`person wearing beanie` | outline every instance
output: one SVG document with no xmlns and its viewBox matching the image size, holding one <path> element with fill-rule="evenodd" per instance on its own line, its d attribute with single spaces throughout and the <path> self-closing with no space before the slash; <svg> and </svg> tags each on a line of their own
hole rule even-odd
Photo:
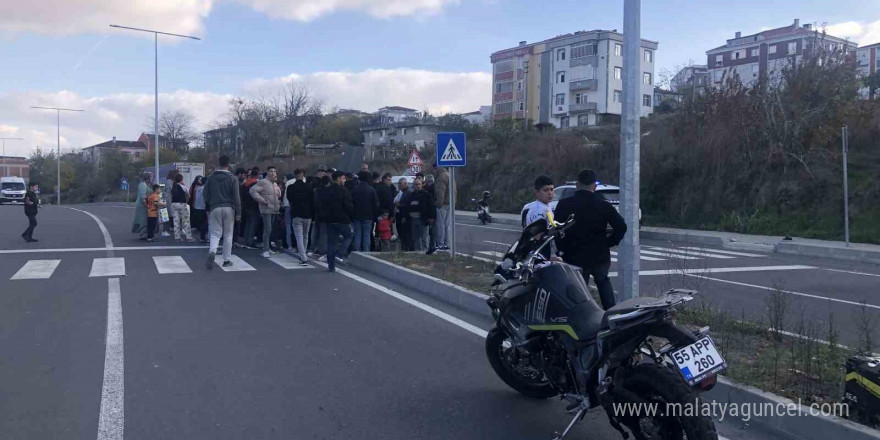
<svg viewBox="0 0 880 440">
<path fill-rule="evenodd" d="M 610 248 L 617 246 L 627 232 L 627 227 L 623 219 L 614 207 L 600 195 L 595 193 L 599 178 L 595 171 L 587 169 L 578 173 L 577 190 L 573 196 L 560 200 L 555 211 L 555 218 L 564 223 L 573 214 L 575 223 L 557 245 L 564 261 L 581 268 L 585 283 L 592 276 L 598 289 L 603 308 L 607 310 L 616 304 L 613 288 L 608 275 L 610 267 Z M 611 235 L 606 232 L 609 224 L 612 229 Z"/>
</svg>

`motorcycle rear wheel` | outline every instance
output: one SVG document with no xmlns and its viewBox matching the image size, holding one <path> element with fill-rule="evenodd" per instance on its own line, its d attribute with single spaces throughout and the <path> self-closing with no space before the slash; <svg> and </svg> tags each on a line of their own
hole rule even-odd
<svg viewBox="0 0 880 440">
<path fill-rule="evenodd" d="M 658 414 L 654 417 L 631 418 L 626 420 L 620 419 L 633 433 L 636 440 L 680 440 L 685 437 L 689 440 L 718 440 L 714 423 L 711 418 L 699 415 L 701 401 L 693 389 L 674 371 L 665 366 L 651 363 L 646 363 L 633 366 L 626 376 L 624 382 L 625 388 L 650 402 L 658 405 Z M 678 404 L 683 408 L 693 405 L 690 415 L 685 411 L 679 416 L 662 414 L 667 403 Z M 694 414 L 693 408 L 698 409 Z"/>
<path fill-rule="evenodd" d="M 535 370 L 533 374 L 528 374 L 510 363 L 511 356 L 515 355 L 512 348 L 504 348 L 504 342 L 510 339 L 505 333 L 496 327 L 489 332 L 486 339 L 486 353 L 490 364 L 498 376 L 509 386 L 525 396 L 538 399 L 544 399 L 556 396 L 557 392 L 546 378 L 542 372 Z"/>
</svg>

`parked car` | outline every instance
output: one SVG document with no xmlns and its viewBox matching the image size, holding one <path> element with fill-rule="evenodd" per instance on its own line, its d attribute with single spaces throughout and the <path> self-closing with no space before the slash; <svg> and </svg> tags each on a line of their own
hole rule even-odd
<svg viewBox="0 0 880 440">
<path fill-rule="evenodd" d="M 597 186 L 596 193 L 600 194 L 619 211 L 620 190 L 619 186 L 601 184 Z M 572 196 L 576 191 L 576 183 L 569 182 L 564 185 L 554 188 L 554 200 L 550 202 L 550 208 L 555 211 L 558 201 Z M 529 202 L 523 206 L 521 213 L 521 222 L 523 227 L 525 227 L 526 216 L 533 202 Z M 641 226 L 641 210 L 639 210 L 639 226 Z"/>
</svg>

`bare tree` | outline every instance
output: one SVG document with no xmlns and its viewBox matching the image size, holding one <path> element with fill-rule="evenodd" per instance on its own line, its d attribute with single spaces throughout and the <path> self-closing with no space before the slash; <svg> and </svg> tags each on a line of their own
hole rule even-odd
<svg viewBox="0 0 880 440">
<path fill-rule="evenodd" d="M 159 130 L 160 136 L 159 143 L 160 147 L 173 150 L 178 153 L 185 153 L 188 149 L 189 143 L 198 140 L 199 136 L 195 128 L 195 116 L 190 112 L 183 110 L 161 112 L 159 119 Z M 154 129 L 154 117 L 149 117 L 147 124 L 150 134 Z"/>
</svg>

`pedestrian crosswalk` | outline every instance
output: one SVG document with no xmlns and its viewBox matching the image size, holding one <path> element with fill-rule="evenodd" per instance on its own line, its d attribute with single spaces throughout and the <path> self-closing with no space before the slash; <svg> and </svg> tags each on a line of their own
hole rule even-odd
<svg viewBox="0 0 880 440">
<path fill-rule="evenodd" d="M 640 252 L 640 260 L 648 261 L 689 260 L 712 259 L 717 259 L 726 260 L 740 258 L 761 258 L 766 256 L 761 254 L 693 247 L 670 247 L 642 246 Z M 476 251 L 477 254 L 499 259 L 504 257 L 504 253 L 496 251 Z M 618 262 L 618 252 L 611 250 L 611 262 Z"/>
<path fill-rule="evenodd" d="M 284 253 L 274 254 L 266 260 L 275 263 L 269 267 L 258 264 L 252 264 L 236 255 L 232 255 L 231 259 L 232 265 L 228 267 L 223 267 L 223 258 L 219 255 L 215 257 L 216 267 L 223 272 L 247 272 L 261 270 L 269 270 L 276 266 L 282 270 L 302 270 L 315 269 L 314 265 L 301 265 L 299 259 Z M 149 260 L 145 257 L 115 257 L 113 258 L 93 258 L 88 273 L 89 278 L 126 276 L 128 269 L 139 271 L 153 269 L 143 263 Z M 200 267 L 204 271 L 204 257 L 193 255 L 185 257 L 177 255 L 157 256 L 150 257 L 156 274 L 163 275 L 190 274 L 195 272 L 193 267 Z M 27 261 L 11 276 L 9 280 L 43 280 L 52 278 L 58 271 L 59 267 L 65 269 L 65 262 L 60 259 L 50 259 L 44 260 L 35 259 Z M 83 270 L 83 276 L 86 268 L 82 268 L 82 263 L 77 265 L 77 270 Z M 263 260 L 258 255 L 248 258 Z M 130 263 L 132 259 L 137 259 L 135 264 Z M 67 267 L 73 266 L 72 262 L 68 262 Z"/>
</svg>

